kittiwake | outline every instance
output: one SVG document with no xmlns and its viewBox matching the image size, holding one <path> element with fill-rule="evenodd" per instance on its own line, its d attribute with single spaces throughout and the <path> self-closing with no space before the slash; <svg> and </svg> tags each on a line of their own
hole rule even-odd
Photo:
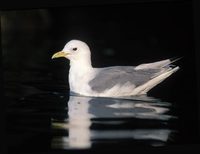
<svg viewBox="0 0 200 154">
<path fill-rule="evenodd" d="M 159 61 L 151 63 L 147 63 L 141 64 L 137 66 L 115 66 L 100 68 L 96 68 L 92 67 L 91 58 L 91 52 L 89 47 L 86 43 L 79 40 L 70 40 L 64 47 L 62 51 L 53 54 L 52 59 L 60 57 L 64 57 L 70 60 L 69 80 L 70 92 L 72 92 L 80 95 L 96 97 L 120 97 L 138 95 L 147 94 L 147 92 L 167 78 L 180 68 L 176 65 L 175 67 L 171 65 L 172 61 L 169 59 Z"/>
</svg>

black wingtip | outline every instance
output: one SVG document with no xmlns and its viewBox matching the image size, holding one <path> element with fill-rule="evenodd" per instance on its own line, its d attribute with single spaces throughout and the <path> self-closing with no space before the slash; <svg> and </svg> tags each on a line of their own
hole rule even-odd
<svg viewBox="0 0 200 154">
<path fill-rule="evenodd" d="M 171 64 L 175 62 L 181 60 L 179 59 L 183 59 L 183 55 L 182 57 L 177 57 L 179 58 L 176 57 L 170 58 Z"/>
</svg>

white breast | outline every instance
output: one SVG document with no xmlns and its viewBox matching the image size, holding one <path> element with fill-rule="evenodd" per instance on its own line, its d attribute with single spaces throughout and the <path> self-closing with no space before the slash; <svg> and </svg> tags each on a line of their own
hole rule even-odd
<svg viewBox="0 0 200 154">
<path fill-rule="evenodd" d="M 92 91 L 91 90 L 91 89 L 88 84 L 89 81 L 93 78 L 94 74 L 94 72 L 92 68 L 88 69 L 78 68 L 74 66 L 72 67 L 70 67 L 69 75 L 69 79 L 70 91 L 84 95 L 90 95 Z"/>
</svg>

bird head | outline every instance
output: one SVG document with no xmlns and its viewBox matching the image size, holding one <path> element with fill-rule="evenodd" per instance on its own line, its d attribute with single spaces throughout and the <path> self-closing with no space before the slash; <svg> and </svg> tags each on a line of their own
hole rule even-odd
<svg viewBox="0 0 200 154">
<path fill-rule="evenodd" d="M 52 59 L 59 58 L 59 57 L 63 57 L 69 59 L 71 61 L 81 61 L 85 59 L 86 60 L 90 59 L 90 50 L 87 44 L 79 40 L 72 40 L 68 42 L 64 47 L 62 51 L 56 52 L 57 53 L 53 54 Z"/>
</svg>

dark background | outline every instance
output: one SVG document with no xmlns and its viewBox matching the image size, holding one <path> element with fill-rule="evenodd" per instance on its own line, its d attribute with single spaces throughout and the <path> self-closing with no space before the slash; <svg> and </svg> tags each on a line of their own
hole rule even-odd
<svg viewBox="0 0 200 154">
<path fill-rule="evenodd" d="M 38 91 L 61 92 L 68 91 L 68 76 L 69 62 L 65 59 L 59 59 L 51 60 L 52 54 L 62 49 L 67 41 L 74 39 L 79 39 L 88 43 L 92 52 L 92 61 L 94 67 L 104 67 L 112 65 L 137 65 L 143 63 L 156 61 L 168 58 L 173 58 L 184 57 L 175 64 L 180 66 L 181 69 L 162 83 L 150 91 L 149 95 L 172 103 L 179 108 L 180 124 L 184 135 L 183 140 L 179 141 L 179 144 L 198 143 L 199 139 L 198 124 L 197 75 L 197 71 L 195 49 L 195 25 L 194 6 L 193 1 L 169 1 L 159 2 L 130 3 L 95 5 L 72 5 L 68 7 L 55 7 L 40 9 L 4 10 L 1 15 L 1 23 L 2 49 L 4 76 L 4 84 L 7 108 L 11 107 L 24 97 L 38 93 Z M 32 85 L 38 89 L 34 88 L 25 85 Z"/>
<path fill-rule="evenodd" d="M 195 57 L 193 19 L 192 5 L 190 2 L 162 3 L 156 3 L 147 3 L 115 5 L 93 6 L 67 7 L 63 7 L 47 9 L 8 11 L 3 12 L 2 19 L 2 36 L 3 62 L 5 70 L 6 79 L 13 78 L 21 82 L 26 82 L 26 80 L 38 80 L 44 77 L 55 82 L 60 81 L 67 81 L 69 62 L 64 59 L 51 60 L 52 54 L 60 50 L 64 47 L 65 43 L 72 39 L 79 39 L 85 41 L 90 47 L 92 51 L 92 61 L 94 67 L 103 67 L 113 65 L 137 65 L 143 63 L 152 62 L 169 58 L 173 58 L 184 57 L 175 64 L 180 66 L 181 70 L 160 86 L 152 90 L 152 94 L 158 97 L 167 93 L 169 100 L 179 96 L 182 98 L 183 93 L 188 95 L 184 99 L 193 99 L 196 93 Z M 22 77 L 30 70 L 40 75 L 36 78 L 32 79 Z M 16 73 L 16 75 L 8 74 L 10 73 Z"/>
</svg>

